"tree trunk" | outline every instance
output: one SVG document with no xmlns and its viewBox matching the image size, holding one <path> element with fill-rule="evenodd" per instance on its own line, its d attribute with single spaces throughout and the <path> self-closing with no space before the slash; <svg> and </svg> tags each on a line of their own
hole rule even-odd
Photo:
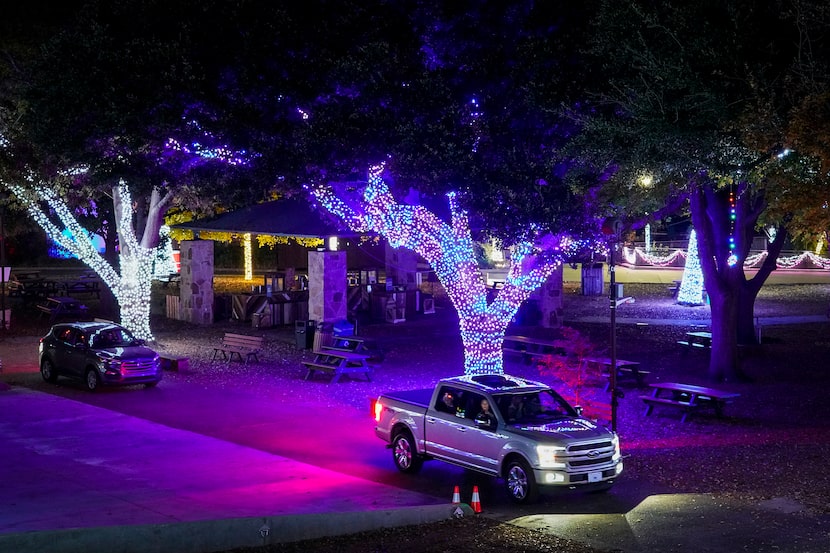
<svg viewBox="0 0 830 553">
<path fill-rule="evenodd" d="M 710 295 L 712 342 L 711 346 L 709 371 L 708 375 L 711 380 L 718 382 L 728 382 L 745 379 L 740 367 L 737 344 L 737 332 L 735 322 L 738 311 L 738 296 L 731 288 L 724 291 L 717 291 Z"/>
<path fill-rule="evenodd" d="M 747 283 L 739 288 L 738 295 L 736 313 L 736 335 L 737 343 L 741 345 L 753 345 L 757 344 L 757 336 L 755 330 L 754 309 L 755 303 L 759 289 Z"/>
<path fill-rule="evenodd" d="M 484 314 L 473 317 L 461 318 L 460 322 L 462 342 L 464 349 L 464 375 L 491 374 L 504 374 L 503 357 L 503 341 L 508 322 L 488 314 Z"/>
</svg>

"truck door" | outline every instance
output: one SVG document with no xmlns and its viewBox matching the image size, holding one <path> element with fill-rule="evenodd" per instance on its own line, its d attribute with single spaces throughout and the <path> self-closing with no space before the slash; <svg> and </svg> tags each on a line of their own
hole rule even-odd
<svg viewBox="0 0 830 553">
<path fill-rule="evenodd" d="M 485 396 L 475 393 L 468 393 L 467 404 L 465 411 L 465 421 L 467 425 L 467 431 L 462 434 L 462 443 L 460 450 L 463 456 L 463 463 L 487 472 L 497 473 L 500 454 L 506 438 L 500 431 L 500 427 L 503 423 L 495 416 L 495 425 L 490 425 L 476 422 L 476 419 L 482 420 L 483 402 L 492 403 Z M 489 410 L 495 414 L 496 410 L 495 405 L 490 405 Z"/>
<path fill-rule="evenodd" d="M 465 392 L 452 386 L 443 386 L 436 395 L 435 404 L 431 406 L 425 417 L 425 439 L 427 452 L 434 456 L 457 462 L 466 463 L 467 456 L 463 449 L 466 442 L 465 436 L 471 429 L 470 425 L 472 421 L 466 418 L 466 403 Z"/>
</svg>

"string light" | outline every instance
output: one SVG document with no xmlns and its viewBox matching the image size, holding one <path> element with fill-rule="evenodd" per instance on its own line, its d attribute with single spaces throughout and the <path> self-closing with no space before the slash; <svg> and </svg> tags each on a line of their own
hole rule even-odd
<svg viewBox="0 0 830 553">
<path fill-rule="evenodd" d="M 243 239 L 244 271 L 244 281 L 251 281 L 253 278 L 252 244 L 252 237 L 251 233 L 244 233 L 242 237 Z"/>
<path fill-rule="evenodd" d="M 487 289 L 477 262 L 467 214 L 459 208 L 455 192 L 447 194 L 450 211 L 450 223 L 444 222 L 423 206 L 400 204 L 395 200 L 381 176 L 384 168 L 382 164 L 371 168 L 361 201 L 349 202 L 338 196 L 331 187 L 319 185 L 310 188 L 311 193 L 323 207 L 339 217 L 357 232 L 373 231 L 385 237 L 392 248 L 402 247 L 414 251 L 430 264 L 459 314 L 459 325 L 465 352 L 464 374 L 503 373 L 502 345 L 504 333 L 523 302 L 572 254 L 593 245 L 587 241 L 579 241 L 560 236 L 548 237 L 543 245 L 548 262 L 540 262 L 540 249 L 527 241 L 512 247 L 510 263 L 504 285 L 488 306 Z"/>
<path fill-rule="evenodd" d="M 738 262 L 738 258 L 735 252 L 736 246 L 734 234 L 736 218 L 736 210 L 735 195 L 733 190 L 730 190 L 729 195 L 729 207 L 730 229 L 730 234 L 728 240 L 729 256 L 728 254 L 727 263 L 730 267 L 736 265 Z"/>
</svg>

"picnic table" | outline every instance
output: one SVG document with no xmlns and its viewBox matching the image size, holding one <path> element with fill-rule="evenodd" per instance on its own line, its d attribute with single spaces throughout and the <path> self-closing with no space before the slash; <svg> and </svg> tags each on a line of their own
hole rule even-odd
<svg viewBox="0 0 830 553">
<path fill-rule="evenodd" d="M 713 408 L 718 419 L 723 417 L 723 408 L 725 404 L 740 396 L 740 394 L 707 387 L 673 382 L 666 383 L 653 383 L 649 385 L 653 388 L 652 395 L 641 395 L 640 397 L 646 405 L 645 416 L 649 416 L 656 405 L 671 407 L 682 411 L 681 422 L 685 422 L 689 414 L 703 408 Z"/>
<path fill-rule="evenodd" d="M 49 297 L 42 303 L 37 305 L 37 309 L 39 310 L 41 315 L 48 315 L 51 323 L 58 319 L 79 318 L 86 317 L 88 308 L 82 304 L 75 298 L 57 296 L 59 297 Z"/>
<path fill-rule="evenodd" d="M 686 333 L 686 340 L 679 340 L 677 343 L 685 348 L 684 353 L 695 349 L 706 350 L 711 349 L 712 333 L 708 331 L 691 331 Z"/>
<path fill-rule="evenodd" d="M 504 336 L 503 343 L 503 351 L 522 354 L 525 362 L 529 363 L 533 357 L 540 357 L 550 355 L 566 355 L 567 352 L 562 347 L 557 345 L 552 341 L 548 340 L 517 335 Z"/>
<path fill-rule="evenodd" d="M 95 277 L 86 277 L 82 276 L 79 280 L 63 282 L 63 287 L 67 296 L 74 294 L 88 294 L 100 298 L 100 281 Z"/>
<path fill-rule="evenodd" d="M 10 297 L 20 297 L 26 302 L 45 298 L 51 295 L 54 295 L 62 289 L 62 284 L 56 281 L 44 279 L 40 277 L 38 272 L 26 272 L 22 273 L 12 273 L 12 277 L 8 284 Z"/>
<path fill-rule="evenodd" d="M 364 339 L 351 336 L 333 336 L 331 344 L 320 349 L 323 349 L 337 351 L 362 353 L 367 351 L 367 347 Z"/>
<path fill-rule="evenodd" d="M 372 369 L 368 364 L 369 354 L 339 351 L 328 349 L 322 349 L 314 353 L 314 359 L 310 361 L 305 360 L 301 362 L 307 369 L 305 380 L 311 379 L 315 373 L 320 372 L 330 374 L 332 377 L 331 383 L 337 382 L 342 375 L 363 374 L 368 382 L 371 378 Z"/>
<path fill-rule="evenodd" d="M 640 362 L 621 359 L 616 359 L 617 381 L 634 381 L 638 387 L 645 385 L 644 378 L 650 371 L 640 370 Z M 610 384 L 611 368 L 612 362 L 610 358 L 604 357 L 586 357 L 581 360 L 583 370 L 590 365 L 596 365 L 601 366 L 603 375 L 608 377 L 608 381 L 606 384 L 605 391 L 610 390 Z"/>
</svg>

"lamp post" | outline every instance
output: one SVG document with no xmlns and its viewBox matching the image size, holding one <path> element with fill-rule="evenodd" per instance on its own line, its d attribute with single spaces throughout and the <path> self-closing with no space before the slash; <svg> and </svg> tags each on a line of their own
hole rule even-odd
<svg viewBox="0 0 830 553">
<path fill-rule="evenodd" d="M 610 372 L 611 412 L 611 429 L 616 433 L 617 425 L 617 416 L 619 393 L 617 389 L 616 330 L 616 309 L 618 305 L 626 300 L 619 298 L 615 272 L 615 254 L 623 224 L 619 219 L 608 219 L 603 226 L 603 232 L 609 236 L 609 273 L 610 283 L 609 287 L 610 311 L 610 357 L 611 361 Z"/>
</svg>

